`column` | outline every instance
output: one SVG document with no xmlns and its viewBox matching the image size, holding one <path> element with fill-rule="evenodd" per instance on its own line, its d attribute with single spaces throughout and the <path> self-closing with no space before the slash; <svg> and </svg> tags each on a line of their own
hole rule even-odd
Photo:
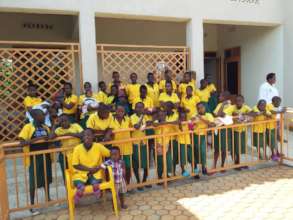
<svg viewBox="0 0 293 220">
<path fill-rule="evenodd" d="M 191 70 L 192 70 L 196 71 L 197 75 L 197 82 L 199 87 L 199 81 L 204 78 L 204 49 L 203 24 L 202 19 L 198 18 L 192 18 L 187 24 L 186 37 L 186 41 L 187 45 L 190 49 L 191 55 L 190 53 Z"/>
<path fill-rule="evenodd" d="M 97 62 L 96 43 L 95 17 L 95 13 L 86 7 L 81 9 L 79 16 L 79 38 L 81 50 L 82 71 L 83 75 L 83 82 L 89 81 L 92 85 L 94 91 L 97 91 L 98 83 L 98 66 Z"/>
</svg>

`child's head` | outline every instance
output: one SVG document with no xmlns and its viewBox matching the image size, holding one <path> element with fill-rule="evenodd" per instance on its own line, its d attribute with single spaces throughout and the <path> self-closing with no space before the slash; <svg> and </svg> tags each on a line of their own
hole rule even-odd
<svg viewBox="0 0 293 220">
<path fill-rule="evenodd" d="M 186 89 L 186 93 L 188 97 L 189 95 L 189 97 L 193 95 L 193 87 L 191 86 L 187 86 Z"/>
<path fill-rule="evenodd" d="M 87 93 L 88 91 L 92 91 L 92 86 L 90 82 L 85 82 L 84 85 L 84 92 Z"/>
<path fill-rule="evenodd" d="M 219 98 L 219 102 L 223 102 L 229 100 L 230 96 L 230 92 L 228 91 L 223 91 L 222 93 L 221 91 Z"/>
<path fill-rule="evenodd" d="M 137 74 L 135 73 L 131 73 L 130 76 L 131 83 L 135 84 L 137 81 Z"/>
<path fill-rule="evenodd" d="M 185 72 L 183 77 L 183 81 L 186 83 L 190 82 L 191 80 L 191 76 L 190 72 Z"/>
<path fill-rule="evenodd" d="M 108 118 L 110 114 L 110 111 L 108 106 L 102 103 L 100 103 L 98 109 L 98 114 L 99 118 L 101 118 L 103 120 Z"/>
<path fill-rule="evenodd" d="M 44 124 L 45 120 L 45 115 L 43 111 L 39 109 L 34 109 L 30 111 L 32 112 L 31 113 L 32 117 L 36 123 L 43 124 Z"/>
<path fill-rule="evenodd" d="M 158 117 L 157 115 L 159 122 L 164 122 L 166 119 L 166 111 L 162 110 L 161 109 L 158 113 Z"/>
<path fill-rule="evenodd" d="M 110 148 L 110 156 L 113 161 L 115 161 L 115 162 L 120 160 L 120 148 L 116 146 L 114 146 Z"/>
<path fill-rule="evenodd" d="M 237 95 L 236 98 L 235 103 L 237 108 L 239 108 L 239 109 L 243 106 L 244 102 L 244 97 L 241 95 Z"/>
<path fill-rule="evenodd" d="M 258 110 L 262 112 L 266 110 L 266 101 L 262 99 L 258 101 L 257 108 L 260 109 Z"/>
<path fill-rule="evenodd" d="M 269 73 L 268 75 L 267 73 L 266 79 L 268 83 L 272 85 L 276 83 L 276 74 L 274 73 Z"/>
<path fill-rule="evenodd" d="M 70 96 L 72 93 L 72 84 L 69 82 L 65 82 L 63 86 L 63 90 L 66 96 Z"/>
<path fill-rule="evenodd" d="M 208 85 L 208 81 L 206 79 L 202 79 L 201 81 L 200 79 L 200 87 L 201 89 L 205 89 Z"/>
<path fill-rule="evenodd" d="M 112 78 L 114 82 L 116 82 L 120 81 L 120 76 L 119 72 L 115 71 L 112 73 Z"/>
<path fill-rule="evenodd" d="M 186 121 L 187 119 L 187 115 L 185 111 L 184 110 L 180 110 L 182 111 L 179 111 L 179 120 L 182 121 Z"/>
<path fill-rule="evenodd" d="M 173 87 L 171 82 L 166 81 L 165 85 L 166 93 L 171 94 L 173 91 Z"/>
<path fill-rule="evenodd" d="M 171 81 L 172 79 L 172 74 L 170 70 L 168 69 L 167 69 L 164 74 L 164 77 L 166 81 Z"/>
<path fill-rule="evenodd" d="M 36 85 L 32 84 L 34 83 L 29 83 L 27 89 L 28 96 L 33 97 L 37 97 L 37 89 Z"/>
<path fill-rule="evenodd" d="M 57 118 L 58 116 L 58 106 L 56 106 L 56 103 L 53 103 L 52 107 L 51 105 L 48 111 L 51 118 Z"/>
<path fill-rule="evenodd" d="M 100 90 L 104 92 L 106 91 L 107 87 L 105 82 L 104 81 L 100 81 L 98 84 Z"/>
<path fill-rule="evenodd" d="M 68 116 L 65 114 L 63 114 L 59 116 L 59 118 L 60 126 L 64 129 L 68 129 L 70 126 L 70 122 Z"/>
<path fill-rule="evenodd" d="M 197 110 L 199 115 L 204 115 L 206 112 L 205 104 L 203 102 L 199 102 L 197 105 Z"/>
<path fill-rule="evenodd" d="M 137 102 L 135 105 L 135 110 L 136 114 L 142 114 L 144 110 L 144 103 L 142 102 Z"/>
<path fill-rule="evenodd" d="M 110 94 L 113 96 L 117 96 L 118 94 L 118 89 L 117 85 L 112 85 L 110 89 Z"/>
<path fill-rule="evenodd" d="M 173 112 L 173 110 L 175 107 L 174 103 L 170 102 L 172 101 L 167 101 L 169 102 L 166 102 L 164 106 L 165 108 L 166 113 L 169 114 L 172 112 Z"/>
<path fill-rule="evenodd" d="M 85 92 L 85 96 L 88 97 L 92 97 L 93 93 L 92 90 L 86 90 Z"/>
<path fill-rule="evenodd" d="M 272 99 L 272 102 L 273 106 L 277 108 L 280 107 L 282 99 L 278 96 L 274 96 Z"/>
<path fill-rule="evenodd" d="M 123 106 L 119 105 L 116 107 L 116 117 L 122 119 L 125 115 L 125 108 Z"/>
<path fill-rule="evenodd" d="M 83 145 L 84 143 L 85 148 L 89 149 L 92 145 L 94 141 L 94 131 L 92 129 L 88 128 L 86 128 L 83 132 L 82 139 Z"/>
<path fill-rule="evenodd" d="M 155 78 L 153 73 L 151 72 L 150 71 L 147 75 L 148 82 L 150 83 L 154 83 L 155 82 Z"/>
<path fill-rule="evenodd" d="M 140 97 L 144 99 L 145 97 L 146 99 L 147 93 L 147 87 L 145 85 L 141 85 L 140 88 Z"/>
</svg>

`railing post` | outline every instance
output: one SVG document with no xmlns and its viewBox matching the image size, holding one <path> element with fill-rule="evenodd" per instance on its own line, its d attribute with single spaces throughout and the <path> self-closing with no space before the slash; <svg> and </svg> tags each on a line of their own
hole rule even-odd
<svg viewBox="0 0 293 220">
<path fill-rule="evenodd" d="M 6 220 L 9 219 L 9 204 L 7 187 L 6 168 L 4 154 L 4 150 L 1 146 L 0 151 L 0 187 L 0 219 Z"/>
<path fill-rule="evenodd" d="M 283 151 L 284 135 L 284 113 L 281 113 L 280 116 L 280 151 L 281 157 L 279 158 L 281 158 L 279 163 L 282 164 L 283 164 L 283 156 L 284 158 Z M 289 145 L 288 146 L 289 148 Z"/>
<path fill-rule="evenodd" d="M 166 149 L 165 138 L 165 136 L 163 136 L 162 139 L 163 139 L 162 141 L 163 145 L 162 143 L 163 147 L 163 176 L 164 184 L 164 188 L 167 188 L 167 177 L 168 179 L 167 174 L 167 150 L 169 149 Z"/>
</svg>

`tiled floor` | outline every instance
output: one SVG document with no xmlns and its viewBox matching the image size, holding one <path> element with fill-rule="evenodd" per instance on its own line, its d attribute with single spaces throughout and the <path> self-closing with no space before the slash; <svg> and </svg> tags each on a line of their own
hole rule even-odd
<svg viewBox="0 0 293 220">
<path fill-rule="evenodd" d="M 140 193 L 135 193 L 128 196 L 126 200 L 129 207 L 126 211 L 121 211 L 119 218 L 114 217 L 111 208 L 111 203 L 102 201 L 98 202 L 87 201 L 81 205 L 76 210 L 76 219 L 89 220 L 131 219 L 136 220 L 151 220 L 164 219 L 168 220 L 179 219 L 229 219 L 238 219 L 236 220 L 253 219 L 257 220 L 264 219 L 293 219 L 293 168 L 282 166 L 277 166 L 268 168 L 238 172 L 234 172 L 221 176 L 209 177 L 201 181 L 187 180 L 170 184 L 167 190 L 157 186 L 150 190 Z M 59 220 L 68 219 L 66 208 L 48 212 L 35 217 L 28 217 L 24 219 L 57 219 Z"/>
</svg>

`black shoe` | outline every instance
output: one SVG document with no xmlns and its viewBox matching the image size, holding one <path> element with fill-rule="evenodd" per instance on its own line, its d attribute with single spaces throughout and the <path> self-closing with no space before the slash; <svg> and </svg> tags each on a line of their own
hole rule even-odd
<svg viewBox="0 0 293 220">
<path fill-rule="evenodd" d="M 196 180 L 200 179 L 200 176 L 199 175 L 195 175 L 194 178 L 194 179 L 198 179 Z"/>
<path fill-rule="evenodd" d="M 140 191 L 144 191 L 144 187 L 138 187 L 137 190 Z"/>
<path fill-rule="evenodd" d="M 146 185 L 145 188 L 152 188 L 152 185 Z"/>
<path fill-rule="evenodd" d="M 202 170 L 202 174 L 205 175 L 209 174 L 208 173 L 206 168 L 203 168 Z"/>
</svg>

